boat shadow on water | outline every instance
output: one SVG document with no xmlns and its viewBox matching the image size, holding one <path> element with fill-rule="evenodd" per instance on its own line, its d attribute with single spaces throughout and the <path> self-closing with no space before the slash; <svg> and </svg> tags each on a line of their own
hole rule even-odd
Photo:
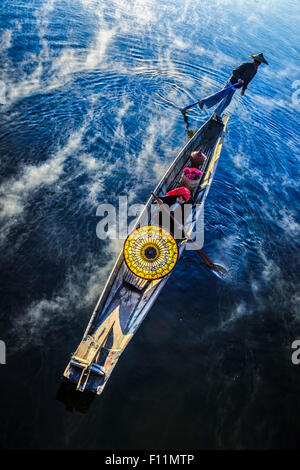
<svg viewBox="0 0 300 470">
<path fill-rule="evenodd" d="M 64 404 L 65 406 L 65 410 L 71 413 L 75 411 L 85 414 L 87 413 L 95 397 L 95 394 L 87 390 L 83 392 L 79 392 L 76 390 L 76 386 L 77 385 L 66 379 L 64 377 L 61 382 L 58 390 L 56 396 L 56 400 Z"/>
</svg>

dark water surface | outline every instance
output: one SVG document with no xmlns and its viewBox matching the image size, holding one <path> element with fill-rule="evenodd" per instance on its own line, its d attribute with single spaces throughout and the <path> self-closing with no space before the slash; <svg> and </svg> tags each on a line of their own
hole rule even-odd
<svg viewBox="0 0 300 470">
<path fill-rule="evenodd" d="M 291 363 L 291 342 L 300 337 L 299 250 L 299 96 L 299 1 L 172 1 L 12 0 L 1 2 L 0 78 L 6 87 L 6 103 L 1 108 L 0 146 L 1 158 L 0 193 L 1 304 L 0 313 L 0 338 L 7 344 L 7 364 L 0 366 L 0 442 L 1 448 L 72 449 L 297 448 L 300 435 L 300 367 Z M 115 369 L 102 396 L 93 400 L 85 414 L 62 404 L 61 375 L 84 330 L 119 249 L 118 241 L 103 241 L 96 237 L 97 207 L 100 203 L 116 203 L 118 195 L 128 195 L 131 203 L 145 203 L 150 192 L 187 139 L 184 122 L 176 106 L 182 107 L 220 88 L 236 65 L 262 50 L 271 65 L 261 67 L 243 98 L 237 93 L 230 107 L 231 117 L 219 166 L 206 205 L 205 247 L 209 255 L 230 268 L 230 279 L 223 283 L 202 268 L 191 251 L 186 253 Z M 197 129 L 207 117 L 197 109 L 190 117 L 191 126 Z"/>
</svg>

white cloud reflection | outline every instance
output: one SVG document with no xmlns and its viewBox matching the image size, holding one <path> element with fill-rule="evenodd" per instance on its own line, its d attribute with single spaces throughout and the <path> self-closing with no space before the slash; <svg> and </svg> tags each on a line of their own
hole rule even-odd
<svg viewBox="0 0 300 470">
<path fill-rule="evenodd" d="M 98 99 L 105 97 L 112 102 L 108 152 L 99 155 L 82 144 L 91 123 L 97 116 L 93 111 L 80 129 L 76 131 L 72 128 L 62 130 L 70 136 L 66 142 L 42 164 L 21 166 L 16 175 L 4 182 L 1 188 L 0 213 L 3 223 L 1 240 L 7 242 L 10 229 L 21 220 L 31 194 L 40 188 L 55 185 L 63 179 L 66 161 L 71 157 L 79 163 L 75 171 L 87 174 L 87 180 L 82 189 L 87 202 L 93 208 L 105 197 L 104 190 L 112 175 L 122 164 L 126 174 L 134 176 L 135 185 L 125 181 L 123 187 L 132 202 L 136 202 L 136 195 L 148 184 L 151 191 L 176 155 L 178 141 L 173 135 L 178 117 L 171 108 L 164 109 L 152 104 L 145 106 L 142 113 L 139 107 L 144 91 L 136 94 L 129 86 L 124 90 L 113 80 L 120 75 L 138 77 L 141 90 L 144 82 L 157 87 L 156 79 L 160 79 L 162 95 L 171 103 L 181 105 L 191 96 L 198 98 L 203 94 L 207 95 L 222 85 L 233 67 L 247 58 L 249 54 L 263 49 L 271 64 L 258 72 L 263 77 L 267 77 L 271 95 L 266 97 L 259 87 L 263 80 L 250 88 L 245 100 L 237 97 L 231 108 L 239 107 L 239 122 L 235 116 L 231 123 L 245 133 L 245 141 L 254 139 L 246 129 L 247 124 L 255 124 L 255 133 L 265 129 L 265 123 L 254 122 L 250 112 L 254 107 L 266 114 L 284 107 L 289 113 L 295 112 L 286 96 L 290 80 L 299 78 L 299 67 L 292 61 L 283 67 L 272 42 L 261 43 L 257 32 L 263 28 L 269 36 L 272 28 L 267 19 L 284 11 L 282 3 L 269 0 L 264 2 L 236 0 L 188 1 L 161 2 L 157 0 L 113 1 L 83 0 L 73 5 L 82 7 L 81 14 L 89 20 L 89 39 L 85 46 L 76 43 L 78 38 L 74 38 L 57 53 L 47 35 L 49 24 L 59 2 L 47 0 L 35 15 L 41 49 L 36 53 L 29 53 L 13 67 L 6 54 L 6 67 L 2 72 L 7 85 L 7 108 L 36 93 L 53 93 L 74 81 L 78 75 L 97 72 L 99 81 L 105 73 L 111 74 L 111 94 L 107 97 L 100 87 L 91 106 L 95 111 Z M 16 331 L 30 332 L 28 342 L 38 337 L 41 328 L 50 327 L 52 319 L 63 312 L 70 315 L 72 302 L 79 308 L 95 300 L 112 264 L 104 268 L 96 265 L 89 280 L 81 276 L 87 266 L 93 266 L 94 260 L 87 256 L 86 267 L 78 266 L 78 276 L 66 274 L 65 285 L 50 297 L 32 302 L 16 323 Z M 266 180 L 261 170 L 251 163 L 249 148 L 244 145 L 230 147 L 230 138 L 225 142 L 230 152 L 229 158 L 239 171 L 239 184 L 244 185 L 252 178 L 268 198 L 272 192 L 273 179 Z M 132 143 L 126 129 L 126 114 L 137 112 L 137 134 L 141 144 L 134 153 L 131 148 Z M 279 221 L 295 236 L 300 230 L 293 211 L 283 211 L 278 214 Z M 5 54 L 14 46 L 14 33 L 20 28 L 16 23 L 16 29 L 3 31 L 0 42 L 0 50 Z M 238 230 L 222 240 L 219 251 L 231 253 L 237 240 Z M 262 277 L 264 282 L 273 282 L 280 274 L 275 264 L 266 264 Z M 244 301 L 233 307 L 231 321 L 246 313 Z M 201 40 L 201 34 L 207 30 L 215 31 L 209 49 Z M 243 28 L 253 32 L 246 45 L 243 41 Z M 108 249 L 113 259 L 118 251 L 112 243 Z M 288 40 L 285 36 L 282 40 L 296 43 L 292 30 Z M 253 290 L 259 292 L 259 281 L 253 284 Z M 287 143 L 296 152 L 295 140 Z M 116 189 L 111 187 L 111 197 L 115 195 Z M 114 159 L 116 150 L 121 148 L 121 152 Z M 37 64 L 28 71 L 28 64 Z M 274 143 L 275 151 L 280 142 Z M 227 51 L 231 43 L 231 54 Z M 232 15 L 240 20 L 232 20 Z M 153 88 L 153 96 L 158 91 Z M 124 36 L 127 41 L 124 48 Z M 145 120 L 140 124 L 141 116 Z"/>
</svg>

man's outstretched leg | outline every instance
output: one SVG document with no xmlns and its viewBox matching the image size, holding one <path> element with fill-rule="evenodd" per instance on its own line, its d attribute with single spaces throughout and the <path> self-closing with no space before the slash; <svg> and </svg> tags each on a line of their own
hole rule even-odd
<svg viewBox="0 0 300 470">
<path fill-rule="evenodd" d="M 216 119 L 220 122 L 222 122 L 222 114 L 227 107 L 230 103 L 235 92 L 235 88 L 231 88 L 229 91 L 229 92 L 226 97 L 222 100 L 216 109 L 215 112 Z"/>
<path fill-rule="evenodd" d="M 224 93 L 215 94 L 201 100 L 199 100 L 199 105 L 201 109 L 205 106 L 209 109 L 210 108 L 214 106 L 227 97 L 228 95 L 231 91 L 231 89 L 224 91 Z M 228 85 L 228 81 L 223 88 L 224 90 Z"/>
</svg>

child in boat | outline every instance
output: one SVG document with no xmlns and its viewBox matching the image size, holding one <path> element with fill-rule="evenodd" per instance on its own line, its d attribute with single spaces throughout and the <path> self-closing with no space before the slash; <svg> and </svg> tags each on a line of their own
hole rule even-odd
<svg viewBox="0 0 300 470">
<path fill-rule="evenodd" d="M 166 193 L 166 195 L 159 198 L 157 202 L 160 205 L 167 204 L 171 210 L 169 211 L 172 215 L 180 224 L 184 225 L 184 221 L 186 215 L 182 209 L 182 208 L 186 203 L 191 202 L 191 194 L 189 190 L 185 187 L 179 187 Z M 176 224 L 172 218 L 167 221 L 162 218 L 163 213 L 158 213 L 155 218 L 155 214 L 152 214 L 151 224 L 166 228 L 173 235 L 176 240 L 183 240 L 185 237 L 184 232 L 180 229 L 177 228 Z M 156 218 L 158 214 L 158 220 Z M 174 206 L 178 205 L 178 207 Z"/>
<path fill-rule="evenodd" d="M 200 178 L 203 174 L 203 172 L 196 168 L 192 168 L 186 167 L 183 171 L 182 175 L 179 182 L 180 185 L 186 187 L 191 193 L 192 196 L 194 191 L 198 186 L 199 180 Z"/>
<path fill-rule="evenodd" d="M 159 198 L 158 203 L 159 204 L 167 204 L 170 208 L 173 204 L 177 203 L 180 205 L 187 203 L 191 198 L 191 193 L 189 189 L 185 187 L 181 186 L 183 187 L 176 188 L 166 193 L 166 195 Z"/>
</svg>

